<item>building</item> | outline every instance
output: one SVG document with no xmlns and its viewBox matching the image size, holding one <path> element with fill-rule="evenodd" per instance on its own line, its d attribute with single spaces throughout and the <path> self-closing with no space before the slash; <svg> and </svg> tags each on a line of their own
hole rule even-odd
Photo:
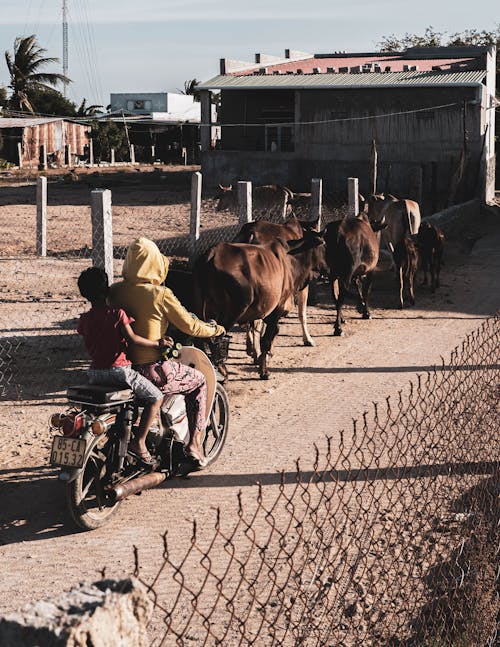
<svg viewBox="0 0 500 647">
<path fill-rule="evenodd" d="M 0 132 L 2 136 L 3 145 L 0 151 L 0 158 L 10 163 L 24 167 L 43 168 L 50 164 L 58 166 L 74 163 L 76 157 L 84 155 L 84 148 L 88 146 L 89 140 L 90 126 L 80 124 L 58 117 L 49 118 L 29 117 L 20 118 L 0 117 Z"/>
<path fill-rule="evenodd" d="M 115 93 L 110 95 L 110 113 L 102 118 L 110 118 L 119 123 L 123 123 L 127 128 L 130 141 L 136 148 L 135 154 L 137 161 L 151 161 L 151 156 L 163 162 L 199 163 L 201 107 L 192 95 L 185 95 L 177 93 L 160 92 L 158 93 Z"/>
<path fill-rule="evenodd" d="M 313 177 L 322 177 L 326 191 L 342 191 L 348 176 L 359 176 L 361 192 L 371 192 L 370 158 L 374 141 L 378 156 L 377 189 L 422 200 L 427 208 L 434 209 L 478 195 L 488 200 L 494 197 L 495 75 L 496 50 L 494 46 L 412 48 L 402 52 L 308 54 L 287 50 L 282 58 L 256 53 L 255 64 L 221 59 L 220 74 L 199 86 L 202 109 L 202 123 L 209 123 L 210 93 L 220 92 L 219 122 L 221 129 L 221 139 L 216 148 L 212 146 L 209 129 L 202 126 L 202 170 L 206 182 L 228 184 L 238 179 L 264 183 L 286 184 L 297 190 L 307 190 Z"/>
</svg>

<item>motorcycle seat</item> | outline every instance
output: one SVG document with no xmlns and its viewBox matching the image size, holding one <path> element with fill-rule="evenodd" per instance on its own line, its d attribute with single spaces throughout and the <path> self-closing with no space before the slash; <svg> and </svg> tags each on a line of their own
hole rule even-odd
<svg viewBox="0 0 500 647">
<path fill-rule="evenodd" d="M 133 400 L 133 390 L 125 388 L 118 388 L 114 385 L 98 385 L 82 384 L 68 388 L 67 393 L 68 400 L 73 402 L 95 404 L 118 404 Z"/>
</svg>

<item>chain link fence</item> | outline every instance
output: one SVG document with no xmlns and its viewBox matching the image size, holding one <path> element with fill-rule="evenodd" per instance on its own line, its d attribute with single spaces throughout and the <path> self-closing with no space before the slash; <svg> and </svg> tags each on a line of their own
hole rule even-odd
<svg viewBox="0 0 500 647">
<path fill-rule="evenodd" d="M 371 410 L 349 430 L 333 433 L 316 452 L 312 469 L 304 472 L 298 463 L 295 475 L 282 474 L 277 492 L 260 484 L 255 499 L 238 495 L 236 512 L 216 509 L 211 527 L 193 525 L 191 538 L 181 547 L 169 544 L 167 531 L 157 573 L 145 575 L 141 566 L 141 552 L 135 548 L 135 574 L 151 593 L 156 612 L 150 630 L 154 645 L 297 645 L 334 647 L 367 645 L 445 647 L 493 647 L 498 644 L 499 592 L 499 477 L 500 443 L 498 413 L 500 317 L 496 316 L 488 320 L 453 353 L 449 362 L 411 382 L 408 389 Z"/>
</svg>

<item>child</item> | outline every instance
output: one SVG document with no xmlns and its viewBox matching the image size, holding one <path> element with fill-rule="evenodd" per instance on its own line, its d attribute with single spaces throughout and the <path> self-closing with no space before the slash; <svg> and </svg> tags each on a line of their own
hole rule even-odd
<svg viewBox="0 0 500 647">
<path fill-rule="evenodd" d="M 141 401 L 147 403 L 143 410 L 137 434 L 130 442 L 129 449 L 140 461 L 145 466 L 154 467 L 155 463 L 146 446 L 145 441 L 148 431 L 160 408 L 164 395 L 153 383 L 131 368 L 131 362 L 126 355 L 128 344 L 135 344 L 140 346 L 161 349 L 174 344 L 172 339 L 149 340 L 134 333 L 130 325 L 134 321 L 123 309 L 113 308 L 107 305 L 108 281 L 106 273 L 100 268 L 90 268 L 82 272 L 78 280 L 78 285 L 81 295 L 91 303 L 91 309 L 80 317 L 77 330 L 83 337 L 92 362 L 88 375 L 90 384 L 109 384 L 119 386 L 128 386 Z"/>
</svg>

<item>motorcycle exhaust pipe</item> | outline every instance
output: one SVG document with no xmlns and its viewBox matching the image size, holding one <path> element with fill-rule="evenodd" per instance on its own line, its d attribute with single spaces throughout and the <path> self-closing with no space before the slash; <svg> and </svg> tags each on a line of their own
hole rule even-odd
<svg viewBox="0 0 500 647">
<path fill-rule="evenodd" d="M 152 472 L 152 473 L 141 476 L 122 484 L 118 485 L 112 489 L 111 494 L 112 497 L 115 502 L 121 501 L 131 495 L 142 491 L 143 490 L 152 488 L 163 482 L 166 478 L 166 474 L 162 472 Z"/>
</svg>

